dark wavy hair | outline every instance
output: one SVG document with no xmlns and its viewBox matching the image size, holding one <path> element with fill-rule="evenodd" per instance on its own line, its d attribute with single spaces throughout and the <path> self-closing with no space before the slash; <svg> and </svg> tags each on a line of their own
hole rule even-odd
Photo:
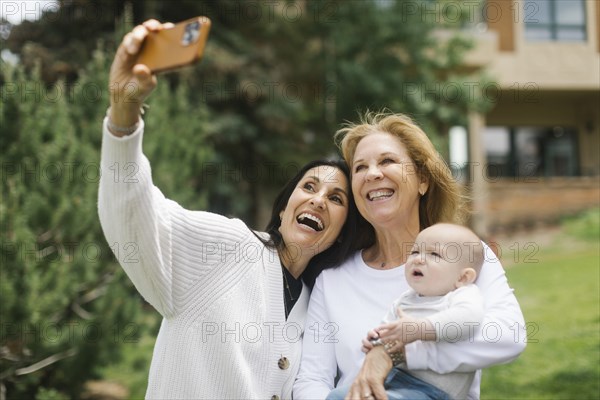
<svg viewBox="0 0 600 400">
<path fill-rule="evenodd" d="M 346 221 L 343 226 L 338 239 L 329 248 L 314 256 L 301 276 L 305 284 L 312 289 L 318 275 L 325 269 L 334 267 L 339 265 L 354 252 L 362 247 L 357 241 L 359 225 L 367 223 L 359 214 L 353 199 L 350 187 L 347 191 L 348 195 L 348 212 Z M 280 250 L 285 248 L 285 243 L 279 230 L 281 223 L 280 214 L 285 208 L 294 190 L 304 176 L 310 169 L 321 166 L 328 166 L 336 168 L 343 172 L 350 184 L 350 175 L 349 170 L 345 162 L 341 160 L 314 160 L 303 166 L 285 185 L 274 200 L 271 217 L 264 230 L 269 236 L 269 240 L 258 238 L 267 246 Z"/>
</svg>

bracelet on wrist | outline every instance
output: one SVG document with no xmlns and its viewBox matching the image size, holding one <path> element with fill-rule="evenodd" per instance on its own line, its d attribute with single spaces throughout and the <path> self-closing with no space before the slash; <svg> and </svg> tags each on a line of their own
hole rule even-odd
<svg viewBox="0 0 600 400">
<path fill-rule="evenodd" d="M 404 354 L 402 350 L 394 352 L 389 351 L 397 344 L 397 341 L 390 342 L 384 343 L 379 337 L 378 339 L 374 339 L 370 341 L 373 346 L 383 346 L 385 352 L 391 359 L 394 367 L 406 361 Z"/>
<path fill-rule="evenodd" d="M 394 367 L 406 361 L 404 354 L 402 350 L 391 352 L 391 348 L 398 343 L 395 341 L 384 344 L 384 349 L 386 353 L 391 359 Z"/>
<path fill-rule="evenodd" d="M 106 114 L 108 118 L 107 119 L 107 127 L 112 133 L 125 135 L 129 135 L 136 131 L 139 128 L 141 117 L 138 117 L 137 122 L 133 125 L 126 127 L 120 126 L 113 123 L 110 116 L 111 107 L 109 107 Z M 142 107 L 139 112 L 143 115 L 144 113 L 144 108 Z"/>
</svg>

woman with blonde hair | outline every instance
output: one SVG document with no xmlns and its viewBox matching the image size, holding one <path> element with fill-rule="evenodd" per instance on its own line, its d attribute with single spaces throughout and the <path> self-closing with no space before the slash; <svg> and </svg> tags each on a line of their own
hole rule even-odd
<svg viewBox="0 0 600 400">
<path fill-rule="evenodd" d="M 455 371 L 477 371 L 492 365 L 511 361 L 523 351 L 525 346 L 525 325 L 522 313 L 499 260 L 486 245 L 486 259 L 476 283 L 484 296 L 484 318 L 482 323 L 473 325 L 473 339 L 457 343 L 416 341 L 397 351 L 388 343 L 374 348 L 365 355 L 361 352 L 362 340 L 372 326 L 377 326 L 389 303 L 408 287 L 404 274 L 404 266 L 419 231 L 439 222 L 460 222 L 465 213 L 461 192 L 446 164 L 422 129 L 405 115 L 379 113 L 366 115 L 361 123 L 348 125 L 336 133 L 336 138 L 352 174 L 351 185 L 357 208 L 370 226 L 362 230 L 364 247 L 339 267 L 325 271 L 318 277 L 312 293 L 307 317 L 302 360 L 298 377 L 294 386 L 294 399 L 324 399 L 335 386 L 352 384 L 350 398 L 385 399 L 384 380 L 393 366 L 405 361 L 409 370 L 429 369 L 439 373 Z M 479 398 L 480 372 L 478 372 L 469 392 L 469 398 Z"/>
</svg>

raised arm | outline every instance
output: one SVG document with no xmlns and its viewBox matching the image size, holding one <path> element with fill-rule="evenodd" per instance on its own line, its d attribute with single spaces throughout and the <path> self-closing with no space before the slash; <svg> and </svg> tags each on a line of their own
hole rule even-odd
<svg viewBox="0 0 600 400">
<path fill-rule="evenodd" d="M 107 240 L 125 271 L 143 297 L 165 317 L 172 317 L 180 311 L 190 298 L 186 290 L 218 265 L 225 267 L 233 257 L 226 250 L 243 245 L 249 236 L 247 227 L 240 220 L 231 220 L 216 214 L 188 211 L 165 197 L 152 181 L 150 163 L 142 152 L 142 143 L 144 124 L 140 117 L 140 106 L 157 82 L 144 65 L 135 65 L 135 56 L 147 31 L 146 26 L 138 26 L 131 33 L 127 34 L 119 48 L 111 69 L 111 109 L 103 124 L 103 134 L 98 208 L 101 225 Z M 157 21 L 145 23 L 156 28 Z"/>
</svg>

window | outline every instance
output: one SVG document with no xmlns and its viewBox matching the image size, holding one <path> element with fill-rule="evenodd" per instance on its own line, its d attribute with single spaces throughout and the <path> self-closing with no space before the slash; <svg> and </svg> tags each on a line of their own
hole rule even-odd
<svg viewBox="0 0 600 400">
<path fill-rule="evenodd" d="M 586 41 L 586 17 L 585 0 L 525 0 L 524 7 L 525 35 L 527 40 L 534 41 Z"/>
<path fill-rule="evenodd" d="M 526 178 L 531 177 L 576 176 L 578 172 L 577 137 L 575 129 L 562 127 L 486 127 L 483 138 L 487 159 L 486 173 L 489 178 L 502 177 L 519 177 Z"/>
</svg>

